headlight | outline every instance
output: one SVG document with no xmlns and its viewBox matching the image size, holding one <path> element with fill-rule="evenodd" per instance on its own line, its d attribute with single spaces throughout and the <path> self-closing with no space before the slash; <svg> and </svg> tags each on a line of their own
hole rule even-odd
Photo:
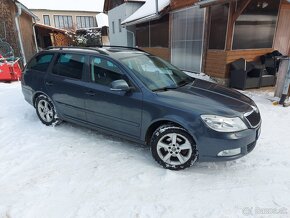
<svg viewBox="0 0 290 218">
<path fill-rule="evenodd" d="M 214 115 L 201 115 L 202 120 L 205 122 L 208 127 L 216 131 L 221 132 L 234 132 L 241 131 L 247 129 L 247 127 L 243 121 L 238 117 L 231 118 Z"/>
</svg>

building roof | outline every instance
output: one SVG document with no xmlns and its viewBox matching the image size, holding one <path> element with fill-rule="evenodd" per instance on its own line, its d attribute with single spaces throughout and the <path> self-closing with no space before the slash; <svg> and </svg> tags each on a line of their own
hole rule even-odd
<svg viewBox="0 0 290 218">
<path fill-rule="evenodd" d="M 97 14 L 101 12 L 94 11 L 82 10 L 62 10 L 46 9 L 30 9 L 31 11 L 38 12 L 71 12 L 86 13 L 93 13 Z"/>
<path fill-rule="evenodd" d="M 196 5 L 200 7 L 201 8 L 208 7 L 214 5 L 226 3 L 234 0 L 200 0 L 199 2 L 194 5 Z"/>
<path fill-rule="evenodd" d="M 66 30 L 58 28 L 57 28 L 50 26 L 42 24 L 36 23 L 35 26 L 40 28 L 47 29 L 52 31 L 64 33 L 64 34 L 67 33 L 72 32 L 67 30 Z"/>
<path fill-rule="evenodd" d="M 111 4 L 111 2 L 114 0 L 104 0 L 103 12 L 106 13 L 110 10 Z M 144 2 L 147 0 L 123 0 L 123 3 L 128 2 Z"/>
<path fill-rule="evenodd" d="M 103 3 L 104 0 L 84 0 L 80 1 L 70 0 L 17 0 L 24 4 L 30 9 L 48 9 L 52 10 L 73 11 L 89 11 L 100 12 L 102 11 Z"/>
<path fill-rule="evenodd" d="M 170 0 L 158 0 L 158 13 L 156 11 L 156 0 L 146 0 L 146 1 L 137 11 L 127 18 L 122 22 L 122 25 L 132 25 L 145 22 L 151 20 L 157 19 L 160 18 L 160 14 L 159 13 L 163 11 L 164 9 L 170 5 Z"/>
<path fill-rule="evenodd" d="M 12 0 L 20 9 L 27 14 L 37 20 L 39 20 L 39 18 L 30 10 L 23 4 L 20 2 L 16 0 L 13 1 L 14 0 Z"/>
</svg>

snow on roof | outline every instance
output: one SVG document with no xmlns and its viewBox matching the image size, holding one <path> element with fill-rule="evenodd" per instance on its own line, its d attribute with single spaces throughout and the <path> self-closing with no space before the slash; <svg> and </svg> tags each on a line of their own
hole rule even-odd
<svg viewBox="0 0 290 218">
<path fill-rule="evenodd" d="M 16 5 L 18 5 L 25 13 L 34 18 L 37 20 L 39 20 L 39 18 L 25 6 L 25 5 L 18 1 L 16 1 Z"/>
<path fill-rule="evenodd" d="M 20 2 L 25 5 L 30 9 L 43 9 L 54 10 L 75 11 L 91 11 L 98 12 L 102 11 L 103 4 L 104 0 L 80 0 L 82 1 L 70 0 L 17 0 Z"/>
<path fill-rule="evenodd" d="M 156 0 L 147 0 L 137 11 L 123 21 L 122 24 L 134 24 L 139 23 L 145 20 L 146 19 L 152 19 L 159 16 L 156 13 Z M 158 0 L 158 12 L 160 12 L 166 7 L 170 4 L 170 0 Z"/>
<path fill-rule="evenodd" d="M 108 15 L 103 13 L 98 13 L 100 14 L 96 15 L 97 23 L 99 28 L 100 27 L 109 26 Z"/>
</svg>

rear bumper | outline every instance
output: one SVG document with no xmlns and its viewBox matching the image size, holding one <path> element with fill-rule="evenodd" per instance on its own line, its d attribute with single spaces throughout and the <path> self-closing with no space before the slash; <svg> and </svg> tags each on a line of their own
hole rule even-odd
<svg viewBox="0 0 290 218">
<path fill-rule="evenodd" d="M 225 161 L 234 160 L 242 157 L 246 155 L 252 151 L 255 147 L 260 134 L 260 126 L 254 129 L 248 129 L 240 132 L 232 133 L 220 133 L 210 130 L 207 131 L 203 136 L 198 139 L 197 147 L 199 154 L 199 162 L 214 161 Z M 240 149 L 240 153 L 230 156 L 218 156 L 219 153 L 226 150 L 231 150 L 233 149 Z"/>
<path fill-rule="evenodd" d="M 33 92 L 30 88 L 23 85 L 22 86 L 22 92 L 26 101 L 33 106 Z"/>
</svg>

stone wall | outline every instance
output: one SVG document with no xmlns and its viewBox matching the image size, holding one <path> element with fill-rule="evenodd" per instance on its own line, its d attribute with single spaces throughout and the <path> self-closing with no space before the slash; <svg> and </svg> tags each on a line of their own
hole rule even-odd
<svg viewBox="0 0 290 218">
<path fill-rule="evenodd" d="M 15 21 L 16 9 L 16 5 L 10 0 L 1 0 L 0 3 L 0 28 L 3 29 L 0 31 L 1 33 L 1 39 L 9 43 L 13 49 L 14 51 L 15 56 L 16 56 L 20 57 L 20 53 L 19 42 L 17 34 L 16 26 Z M 4 33 L 4 32 L 6 32 L 6 38 Z M 4 27 L 6 31 L 2 30 L 4 29 Z"/>
</svg>

